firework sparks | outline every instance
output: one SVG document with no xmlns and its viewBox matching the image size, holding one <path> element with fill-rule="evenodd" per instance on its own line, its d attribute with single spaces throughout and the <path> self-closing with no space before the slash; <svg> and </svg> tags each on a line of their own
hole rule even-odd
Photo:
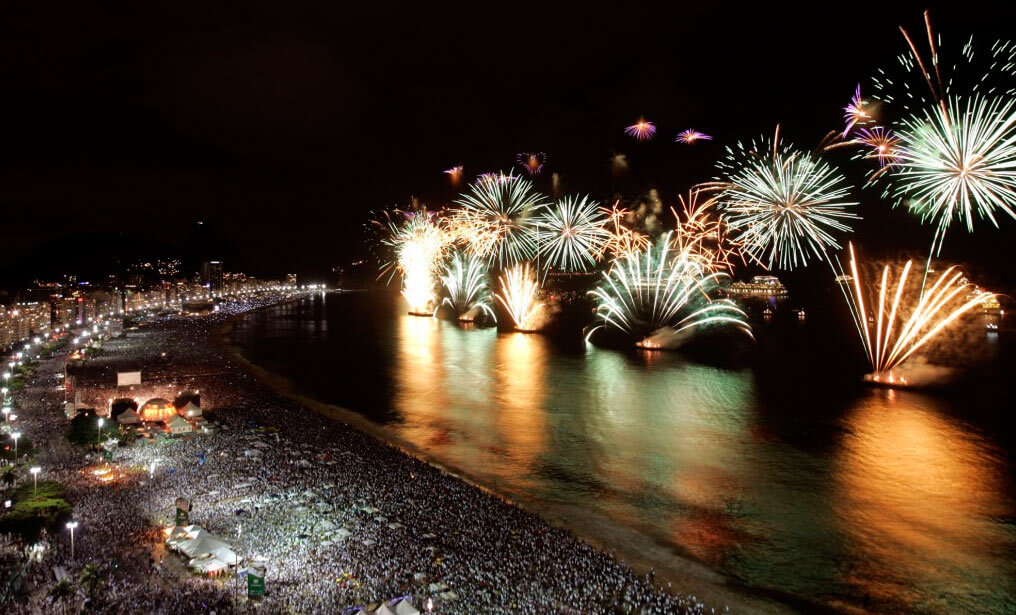
<svg viewBox="0 0 1016 615">
<path fill-rule="evenodd" d="M 640 117 L 640 120 L 634 124 L 625 128 L 625 134 L 638 140 L 643 141 L 652 139 L 655 134 L 656 130 L 655 124 Z"/>
<path fill-rule="evenodd" d="M 677 134 L 675 141 L 688 144 L 692 144 L 701 140 L 712 140 L 713 137 L 695 130 L 693 129 L 689 129 Z"/>
<path fill-rule="evenodd" d="M 944 106 L 935 106 L 906 120 L 897 132 L 899 140 L 894 161 L 889 174 L 892 184 L 891 192 L 897 203 L 905 202 L 911 211 L 937 227 L 932 253 L 940 252 L 946 230 L 954 220 L 963 220 L 969 232 L 973 232 L 974 217 L 986 218 L 998 227 L 997 215 L 1000 211 L 1016 219 L 1016 102 L 1012 99 L 978 97 L 963 100 L 950 98 Z"/>
<path fill-rule="evenodd" d="M 384 243 L 395 249 L 395 260 L 385 265 L 393 277 L 397 271 L 402 277 L 402 293 L 410 305 L 410 312 L 416 314 L 428 314 L 433 311 L 435 303 L 435 273 L 450 244 L 449 238 L 434 212 L 425 210 L 403 213 L 401 222 L 389 221 L 389 236 Z"/>
<path fill-rule="evenodd" d="M 483 177 L 471 186 L 458 202 L 460 206 L 452 221 L 456 236 L 468 242 L 471 251 L 499 267 L 508 267 L 534 256 L 536 249 L 533 230 L 533 218 L 539 208 L 545 205 L 545 197 L 534 190 L 530 182 L 517 176 L 500 174 Z"/>
<path fill-rule="evenodd" d="M 859 129 L 853 141 L 869 148 L 861 154 L 863 158 L 876 158 L 883 168 L 895 162 L 897 148 L 900 139 L 890 130 L 881 126 L 875 126 L 871 128 L 863 128 Z"/>
<path fill-rule="evenodd" d="M 911 278 L 912 261 L 908 261 L 898 273 L 889 264 L 883 268 L 880 282 L 871 293 L 865 291 L 852 243 L 849 247 L 850 263 L 850 289 L 841 287 L 850 308 L 857 330 L 873 371 L 871 379 L 877 382 L 899 382 L 898 378 L 892 372 L 924 346 L 970 310 L 995 297 L 993 293 L 981 291 L 966 281 L 961 270 L 949 266 L 923 293 Z"/>
<path fill-rule="evenodd" d="M 874 97 L 882 102 L 897 105 L 906 113 L 920 113 L 931 103 L 946 109 L 946 98 L 954 95 L 1010 98 L 1016 95 L 1016 43 L 999 40 L 990 45 L 987 50 L 975 53 L 973 36 L 959 48 L 959 55 L 950 57 L 953 48 L 945 47 L 943 52 L 940 35 L 933 34 L 929 12 L 925 11 L 923 17 L 927 44 L 929 57 L 925 58 L 914 39 L 904 27 L 899 27 L 907 46 L 907 51 L 897 57 L 898 62 L 895 68 L 879 69 L 873 79 Z M 951 67 L 951 73 L 942 78 L 942 66 Z"/>
<path fill-rule="evenodd" d="M 646 235 L 624 226 L 623 221 L 631 216 L 631 212 L 625 208 L 620 208 L 616 202 L 611 209 L 601 208 L 601 213 L 609 219 L 612 228 L 609 232 L 604 249 L 617 259 L 629 254 L 642 251 L 649 247 L 650 241 Z"/>
<path fill-rule="evenodd" d="M 568 196 L 545 208 L 535 223 L 535 233 L 539 257 L 547 260 L 547 265 L 561 271 L 586 271 L 601 258 L 610 235 L 605 226 L 607 219 L 596 201 L 585 197 L 576 197 Z"/>
<path fill-rule="evenodd" d="M 718 199 L 714 196 L 700 201 L 701 190 L 694 189 L 689 192 L 687 199 L 683 196 L 679 196 L 682 208 L 681 212 L 671 209 L 676 222 L 673 239 L 678 246 L 685 247 L 705 260 L 711 269 L 733 271 L 733 258 L 739 254 L 739 245 L 728 236 L 728 225 L 724 217 L 717 212 Z"/>
<path fill-rule="evenodd" d="M 844 108 L 846 126 L 841 137 L 845 138 L 856 125 L 862 125 L 871 120 L 871 115 L 866 109 L 866 103 L 862 97 L 860 84 L 858 84 L 854 94 L 849 105 Z"/>
<path fill-rule="evenodd" d="M 496 320 L 490 305 L 491 293 L 486 281 L 487 275 L 485 263 L 473 254 L 456 252 L 444 268 L 441 281 L 448 294 L 442 302 L 453 310 L 460 321 L 471 322 L 479 315 L 485 313 Z"/>
<path fill-rule="evenodd" d="M 507 270 L 501 277 L 502 293 L 496 297 L 507 310 L 513 321 L 517 330 L 527 332 L 535 330 L 537 317 L 542 308 L 542 303 L 539 302 L 539 285 L 535 272 L 528 263 L 521 263 Z"/>
<path fill-rule="evenodd" d="M 742 254 L 769 268 L 791 269 L 796 266 L 806 266 L 810 257 L 825 260 L 828 247 L 840 248 L 832 231 L 849 232 L 852 228 L 842 221 L 860 218 L 847 209 L 858 204 L 848 200 L 849 189 L 845 177 L 830 164 L 792 146 L 781 146 L 778 129 L 774 140 L 763 140 L 760 145 L 739 143 L 718 166 L 724 175 L 723 179 L 701 186 L 707 189 L 721 191 L 717 197 L 735 242 L 740 245 Z"/>
<path fill-rule="evenodd" d="M 711 325 L 730 324 L 750 333 L 745 314 L 730 301 L 711 299 L 709 295 L 726 275 L 713 270 L 696 254 L 686 246 L 676 247 L 670 233 L 666 233 L 653 245 L 640 252 L 629 253 L 617 259 L 613 268 L 604 274 L 604 284 L 590 292 L 597 304 L 596 310 L 602 326 L 616 328 L 641 339 L 665 328 L 677 333 L 692 331 Z"/>
<path fill-rule="evenodd" d="M 531 176 L 539 175 L 546 163 L 547 157 L 544 152 L 534 153 L 523 152 L 517 155 L 516 160 L 519 165 Z"/>
</svg>

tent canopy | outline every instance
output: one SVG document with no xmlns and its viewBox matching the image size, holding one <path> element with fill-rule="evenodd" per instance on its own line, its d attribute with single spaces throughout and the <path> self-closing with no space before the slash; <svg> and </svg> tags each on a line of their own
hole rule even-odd
<svg viewBox="0 0 1016 615">
<path fill-rule="evenodd" d="M 132 409 L 128 409 L 122 412 L 117 416 L 116 421 L 121 424 L 133 424 L 141 422 L 141 417 Z"/>
<path fill-rule="evenodd" d="M 183 416 L 188 417 L 197 417 L 202 416 L 202 411 L 201 407 L 196 404 L 191 399 L 184 407 L 180 409 L 179 413 Z"/>
</svg>

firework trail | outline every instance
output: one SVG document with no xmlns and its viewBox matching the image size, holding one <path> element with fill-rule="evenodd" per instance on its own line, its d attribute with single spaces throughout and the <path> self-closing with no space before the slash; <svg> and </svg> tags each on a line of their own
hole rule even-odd
<svg viewBox="0 0 1016 615">
<path fill-rule="evenodd" d="M 710 325 L 728 324 L 737 327 L 750 334 L 745 314 L 730 301 L 711 299 L 710 294 L 726 276 L 720 272 L 712 270 L 702 258 L 686 246 L 675 246 L 670 233 L 665 233 L 655 244 L 640 252 L 629 253 L 617 259 L 612 269 L 604 274 L 603 284 L 589 293 L 597 304 L 596 312 L 601 326 L 618 329 L 642 340 L 664 328 L 676 333 L 699 330 Z"/>
<path fill-rule="evenodd" d="M 655 134 L 656 130 L 655 124 L 640 117 L 640 120 L 634 124 L 625 128 L 625 134 L 638 140 L 643 141 L 652 139 Z"/>
<path fill-rule="evenodd" d="M 595 266 L 604 253 L 610 234 L 605 225 L 608 219 L 601 210 L 598 202 L 587 197 L 579 197 L 567 196 L 544 208 L 535 221 L 535 235 L 539 259 L 545 259 L 547 266 L 565 272 L 586 271 Z"/>
<path fill-rule="evenodd" d="M 523 152 L 518 154 L 516 158 L 517 163 L 531 176 L 535 176 L 540 174 L 546 163 L 547 157 L 544 152 L 534 153 Z"/>
<path fill-rule="evenodd" d="M 525 332 L 534 331 L 537 325 L 536 319 L 543 306 L 538 300 L 539 290 L 539 284 L 535 272 L 528 263 L 521 263 L 507 270 L 501 277 L 502 293 L 496 297 L 507 310 L 513 321 L 517 330 Z"/>
<path fill-rule="evenodd" d="M 483 261 L 471 253 L 456 252 L 445 266 L 441 281 L 448 294 L 442 302 L 453 310 L 460 321 L 470 322 L 484 312 L 496 321 L 493 311 L 490 306 L 491 292 L 487 284 L 487 271 Z"/>
<path fill-rule="evenodd" d="M 856 202 L 848 200 L 849 185 L 843 175 L 828 163 L 806 152 L 781 144 L 777 127 L 775 139 L 748 144 L 739 142 L 718 165 L 723 177 L 714 182 L 701 185 L 701 189 L 720 191 L 716 198 L 735 242 L 739 245 L 741 253 L 767 268 L 791 269 L 796 266 L 806 266 L 809 259 L 827 260 L 827 248 L 841 248 L 832 233 L 852 231 L 844 221 L 860 219 L 848 209 L 857 206 Z"/>
<path fill-rule="evenodd" d="M 448 175 L 450 181 L 453 186 L 458 186 L 461 180 L 463 172 L 463 166 L 459 165 L 450 168 L 443 171 L 443 173 Z"/>
<path fill-rule="evenodd" d="M 712 140 L 713 137 L 695 130 L 693 129 L 689 129 L 677 134 L 675 141 L 688 144 L 692 144 L 701 140 Z"/>
<path fill-rule="evenodd" d="M 849 276 L 840 276 L 844 280 L 849 280 L 849 289 L 841 285 L 861 341 L 873 371 L 869 378 L 876 382 L 907 383 L 892 371 L 970 310 L 996 297 L 993 293 L 981 291 L 966 281 L 962 271 L 955 267 L 946 268 L 924 291 L 910 277 L 913 262 L 908 260 L 901 270 L 895 271 L 887 264 L 883 269 L 879 284 L 871 291 L 865 290 L 852 243 L 849 247 L 850 267 Z"/>
<path fill-rule="evenodd" d="M 506 268 L 533 257 L 536 252 L 536 243 L 533 230 L 533 218 L 546 203 L 545 197 L 534 190 L 530 182 L 517 176 L 501 175 L 481 176 L 457 202 L 460 206 L 451 221 L 456 236 L 467 243 L 470 250 L 496 268 Z"/>
</svg>

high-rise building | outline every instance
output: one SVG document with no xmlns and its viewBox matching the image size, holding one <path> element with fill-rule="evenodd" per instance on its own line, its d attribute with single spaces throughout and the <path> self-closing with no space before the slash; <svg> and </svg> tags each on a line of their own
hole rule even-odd
<svg viewBox="0 0 1016 615">
<path fill-rule="evenodd" d="M 202 265 L 202 283 L 210 286 L 211 290 L 221 290 L 223 282 L 223 265 L 221 261 L 205 261 Z"/>
<path fill-rule="evenodd" d="M 293 273 L 289 273 L 291 274 L 287 274 L 287 285 L 294 286 L 298 285 L 297 284 L 298 279 L 297 278 L 297 274 Z"/>
</svg>

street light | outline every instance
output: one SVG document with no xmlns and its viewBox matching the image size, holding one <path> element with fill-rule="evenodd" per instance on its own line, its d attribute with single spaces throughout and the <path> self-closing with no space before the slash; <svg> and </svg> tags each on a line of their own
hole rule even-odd
<svg viewBox="0 0 1016 615">
<path fill-rule="evenodd" d="M 66 527 L 70 530 L 71 538 L 71 559 L 74 559 L 74 544 L 75 546 L 74 537 L 74 531 L 79 525 L 77 521 L 66 522 Z"/>
<path fill-rule="evenodd" d="M 37 493 L 37 477 L 41 469 L 38 465 L 29 469 L 30 472 L 33 476 L 34 487 L 33 488 L 33 493 Z"/>
<path fill-rule="evenodd" d="M 14 441 L 15 447 L 15 462 L 17 461 L 18 451 L 18 440 L 22 434 L 19 432 L 12 432 L 10 435 Z"/>
<path fill-rule="evenodd" d="M 3 407 L 2 410 L 1 410 L 4 416 L 5 422 L 9 423 L 9 416 L 11 412 L 11 408 L 9 407 Z"/>
<path fill-rule="evenodd" d="M 104 418 L 99 417 L 101 418 L 98 418 L 98 442 L 101 442 L 101 432 L 104 421 Z"/>
</svg>

